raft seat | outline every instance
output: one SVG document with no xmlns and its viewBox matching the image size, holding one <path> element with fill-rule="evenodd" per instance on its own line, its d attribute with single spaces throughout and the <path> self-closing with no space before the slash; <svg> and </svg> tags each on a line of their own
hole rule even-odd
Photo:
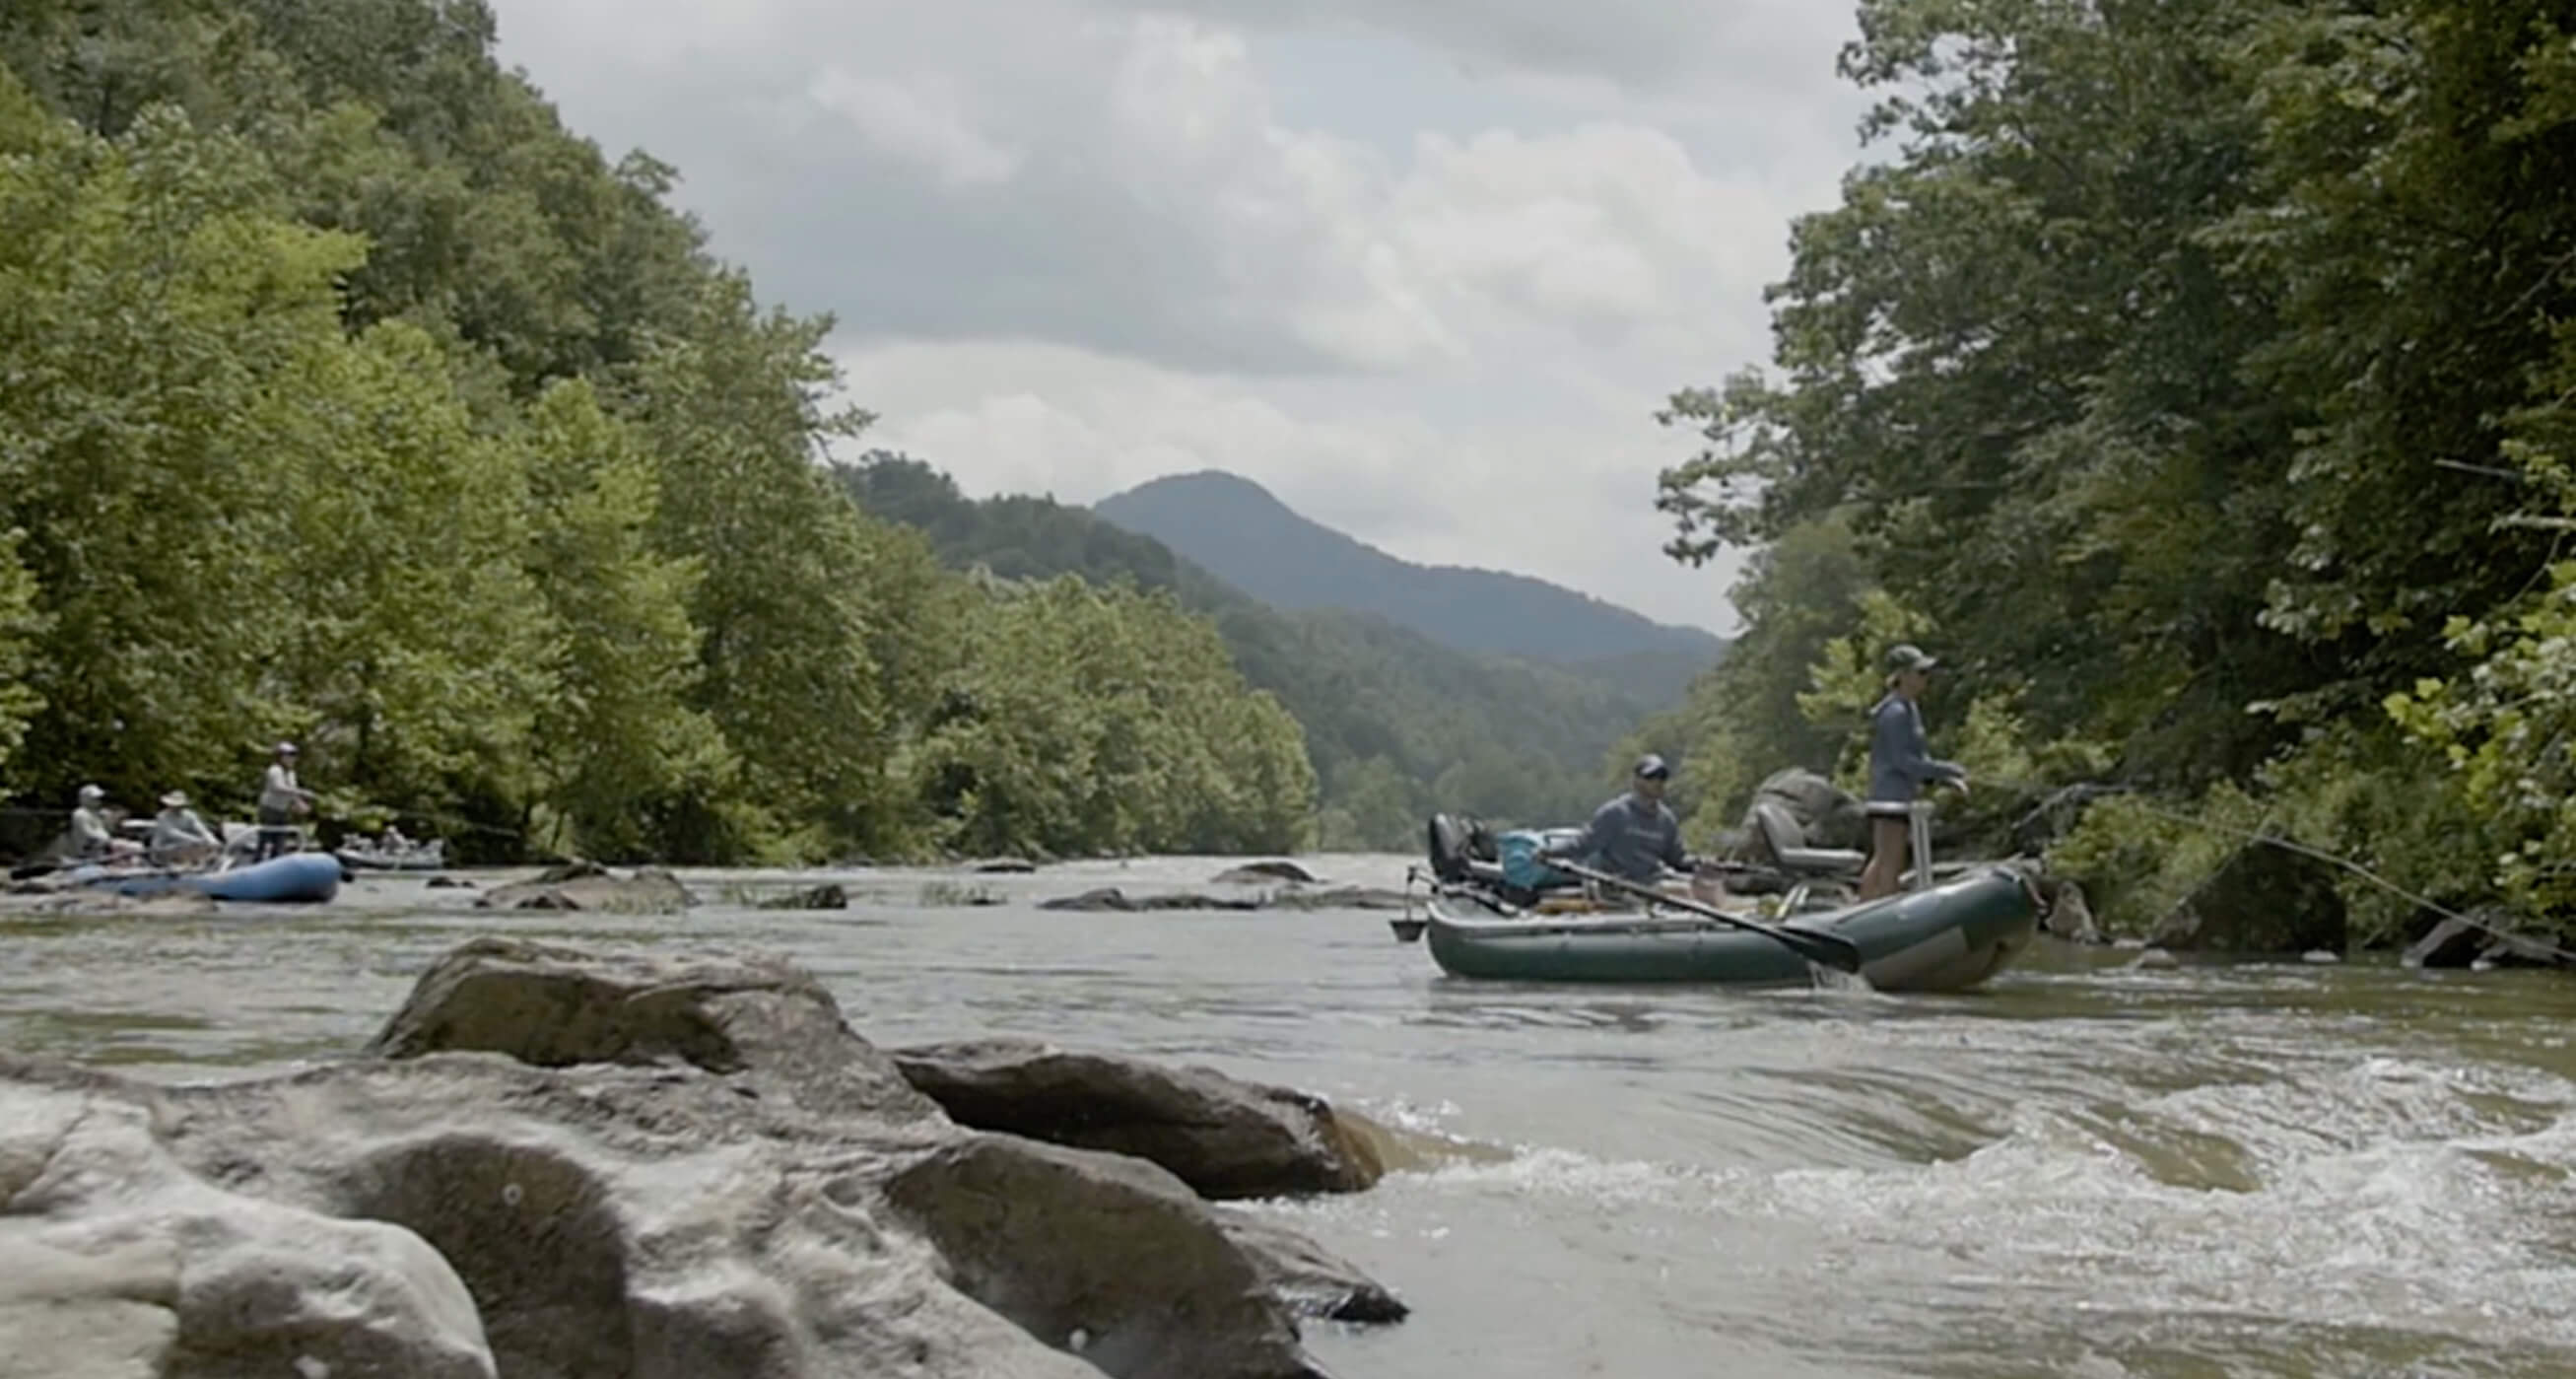
<svg viewBox="0 0 2576 1379">
<path fill-rule="evenodd" d="M 1772 800 L 1755 803 L 1752 811 L 1764 845 L 1778 867 L 1802 878 L 1824 878 L 1857 876 L 1866 866 L 1867 854 L 1853 849 L 1809 847 L 1800 826 L 1785 806 Z"/>
</svg>

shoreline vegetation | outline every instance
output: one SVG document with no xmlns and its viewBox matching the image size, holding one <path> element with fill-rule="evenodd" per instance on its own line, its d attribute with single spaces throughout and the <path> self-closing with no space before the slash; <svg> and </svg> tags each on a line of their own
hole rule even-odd
<svg viewBox="0 0 2576 1379">
<path fill-rule="evenodd" d="M 676 172 L 638 153 L 611 165 L 492 55 L 493 18 L 482 5 L 414 0 L 322 7 L 242 0 L 89 6 L 35 1 L 0 18 L 0 745 L 0 778 L 16 803 L 42 812 L 94 780 L 128 806 L 180 787 L 219 813 L 243 812 L 266 742 L 297 739 L 326 832 L 398 818 L 435 822 L 460 850 L 712 864 L 1016 854 L 1293 851 L 1312 842 L 1316 786 L 1296 723 L 1271 696 L 1248 689 L 1210 625 L 1161 592 L 944 571 L 922 536 L 859 511 L 823 460 L 825 441 L 861 432 L 866 414 L 828 411 L 827 321 L 768 309 L 666 200 Z"/>
<path fill-rule="evenodd" d="M 2107 930 L 2138 936 L 2192 908 L 2239 857 L 2266 852 L 2299 892 L 2335 902 L 2339 947 L 2392 947 L 2428 934 L 2439 914 L 2362 876 L 2244 840 L 2260 833 L 2349 861 L 2443 906 L 2568 939 L 2576 935 L 2576 559 L 2576 253 L 2576 42 L 2543 7 L 2411 0 L 2362 8 L 2319 0 L 2202 0 L 2140 8 L 1867 0 L 1841 70 L 1880 100 L 1863 125 L 1880 155 L 1846 176 L 1840 205 L 1795 222 L 1789 274 L 1773 289 L 1774 366 L 1675 394 L 1660 419 L 1698 449 L 1661 477 L 1676 558 L 1696 564 L 1725 544 L 1763 548 L 1734 595 L 1747 626 L 1690 701 L 1629 742 L 1681 762 L 1677 805 L 1702 837 L 1729 823 L 1755 779 L 1785 760 L 1852 777 L 1880 650 L 1912 640 L 1944 658 L 1927 710 L 1940 753 L 1971 768 L 1975 796 L 1943 803 L 1946 832 L 2045 845 L 2052 868 L 2083 882 Z M 2079 810 L 2041 807 L 2084 783 L 2108 785 Z"/>
</svg>

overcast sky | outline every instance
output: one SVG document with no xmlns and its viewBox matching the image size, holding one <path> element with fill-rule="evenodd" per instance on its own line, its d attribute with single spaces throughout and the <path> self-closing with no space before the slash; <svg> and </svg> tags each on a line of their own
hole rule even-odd
<svg viewBox="0 0 2576 1379">
<path fill-rule="evenodd" d="M 1115 0 L 497 0 L 503 49 L 611 159 L 638 146 L 680 168 L 679 203 L 705 220 L 720 256 L 748 267 L 765 298 L 800 311 L 831 310 L 852 400 L 882 415 L 871 441 L 942 466 L 972 494 L 1032 491 L 1083 504 L 1162 474 L 1218 467 L 1252 477 L 1301 512 L 1411 560 L 1523 570 L 1675 622 L 1732 630 L 1731 563 L 1692 572 L 1658 553 L 1671 528 L 1652 508 L 1657 470 L 1689 455 L 1689 438 L 1653 424 L 1664 397 L 1769 356 L 1763 286 L 1782 275 L 1789 217 L 1833 203 L 1863 99 L 1832 74 L 1852 10 L 1834 0 L 1184 0 L 1146 8 Z"/>
</svg>

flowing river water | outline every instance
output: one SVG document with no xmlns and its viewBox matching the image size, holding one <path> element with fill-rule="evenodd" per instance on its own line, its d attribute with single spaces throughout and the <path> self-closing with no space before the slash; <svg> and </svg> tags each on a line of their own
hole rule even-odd
<svg viewBox="0 0 2576 1379">
<path fill-rule="evenodd" d="M 1317 1091 L 1417 1137 L 1418 1159 L 1366 1194 L 1264 1206 L 1380 1277 L 1416 1309 L 1391 1328 L 1309 1327 L 1311 1350 L 1343 1379 L 1491 1376 L 2576 1375 L 2576 979 L 2549 973 L 2407 972 L 2387 963 L 2125 966 L 2130 954 L 2045 947 L 1979 993 L 1951 997 L 1481 984 L 1442 977 L 1421 945 L 1395 943 L 1382 912 L 1059 914 L 1033 902 L 1098 886 L 1202 889 L 1222 860 L 1162 858 L 985 878 L 910 871 L 684 874 L 704 903 L 675 918 L 472 910 L 472 892 L 371 877 L 331 906 L 192 919 L 0 917 L 0 1043 L 170 1081 L 234 1077 L 344 1055 L 370 1035 L 430 961 L 476 933 L 680 951 L 778 950 L 820 974 L 859 1031 L 883 1045 L 1002 1033 L 1189 1063 Z M 845 911 L 746 909 L 742 889 L 830 879 L 853 892 Z M 1404 857 L 1309 858 L 1327 880 L 1400 885 Z M 1005 902 L 976 909 L 924 904 L 960 885 Z"/>
</svg>

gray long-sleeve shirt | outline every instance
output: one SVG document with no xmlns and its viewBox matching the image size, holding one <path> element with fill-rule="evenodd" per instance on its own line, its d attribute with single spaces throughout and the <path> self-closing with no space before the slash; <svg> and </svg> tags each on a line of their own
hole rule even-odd
<svg viewBox="0 0 2576 1379">
<path fill-rule="evenodd" d="M 1687 869 L 1687 856 L 1682 847 L 1677 816 L 1660 801 L 1651 801 L 1633 792 L 1626 792 L 1600 806 L 1587 825 L 1581 839 L 1565 847 L 1548 850 L 1554 855 L 1583 860 L 1585 864 L 1638 883 L 1653 883 L 1666 865 L 1678 870 Z"/>
<path fill-rule="evenodd" d="M 1869 796 L 1870 801 L 1912 802 L 1923 785 L 1939 780 L 1965 778 L 1965 769 L 1957 764 L 1931 758 L 1919 710 L 1915 702 L 1893 692 L 1882 699 L 1872 712 L 1873 723 Z"/>
</svg>

